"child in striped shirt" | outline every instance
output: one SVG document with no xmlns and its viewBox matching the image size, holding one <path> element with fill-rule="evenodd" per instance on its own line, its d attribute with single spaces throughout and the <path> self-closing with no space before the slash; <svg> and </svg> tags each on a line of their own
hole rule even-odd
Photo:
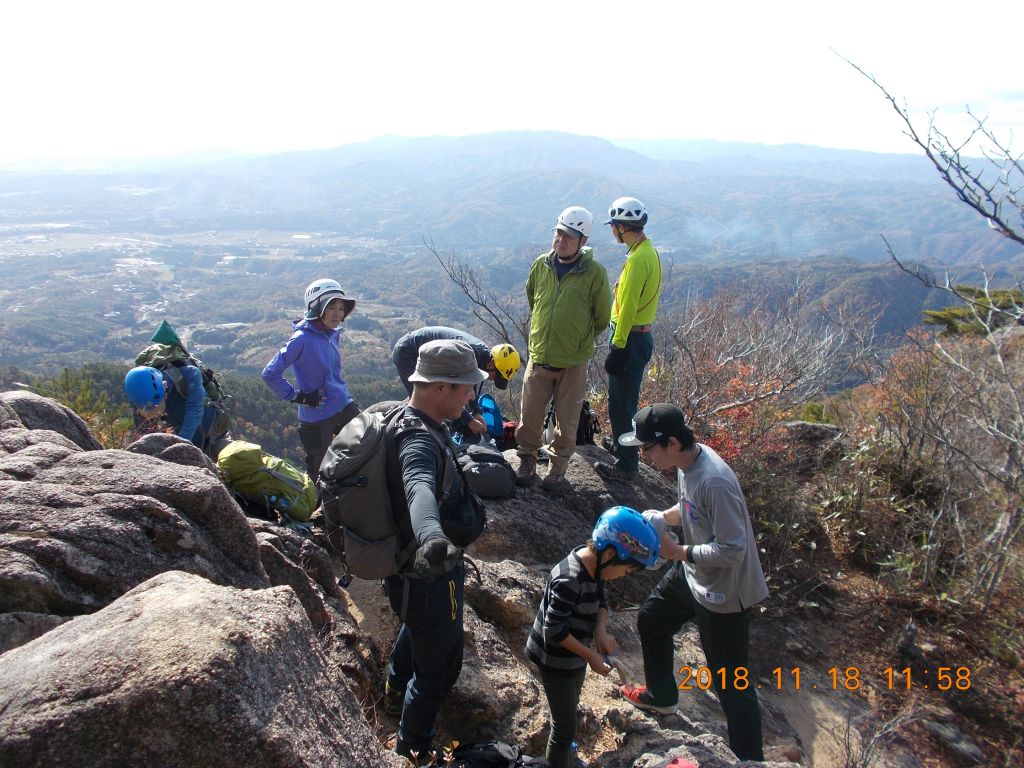
<svg viewBox="0 0 1024 768">
<path fill-rule="evenodd" d="M 659 538 L 651 524 L 637 511 L 628 507 L 616 506 L 604 512 L 596 523 L 590 542 L 572 552 L 553 568 L 525 648 L 526 656 L 538 665 L 551 716 L 551 722 L 546 757 L 553 768 L 568 768 L 570 752 L 577 728 L 576 713 L 587 667 L 606 677 L 612 669 L 604 657 L 617 651 L 617 642 L 607 632 L 608 613 L 603 590 L 603 582 L 624 576 L 632 571 L 654 566 L 659 554 Z"/>
</svg>

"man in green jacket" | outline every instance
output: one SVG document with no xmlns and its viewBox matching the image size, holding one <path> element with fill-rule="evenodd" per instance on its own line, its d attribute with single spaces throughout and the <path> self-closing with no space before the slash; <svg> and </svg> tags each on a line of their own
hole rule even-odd
<svg viewBox="0 0 1024 768">
<path fill-rule="evenodd" d="M 644 371 L 653 353 L 652 325 L 656 316 L 661 288 L 662 273 L 659 255 L 644 232 L 648 217 L 644 204 L 635 198 L 621 197 L 612 202 L 607 223 L 617 243 L 628 246 L 625 264 L 614 290 L 614 302 L 611 321 L 613 329 L 605 365 L 608 376 L 608 407 L 613 437 L 614 462 L 598 462 L 594 467 L 605 479 L 628 480 L 637 473 L 639 461 L 638 448 L 619 443 L 619 437 L 633 429 L 632 416 L 637 412 Z"/>
<path fill-rule="evenodd" d="M 606 269 L 593 258 L 592 249 L 584 246 L 592 230 L 593 215 L 581 206 L 571 206 L 561 213 L 556 223 L 551 250 L 534 260 L 526 285 L 527 297 L 531 312 L 529 359 L 524 375 L 520 424 L 516 431 L 520 464 L 517 473 L 517 485 L 528 486 L 538 483 L 537 460 L 548 401 L 554 402 L 555 423 L 549 471 L 543 482 L 543 489 L 553 493 L 563 493 L 571 487 L 565 477 L 568 463 L 575 450 L 578 421 L 587 386 L 587 364 L 595 350 L 595 340 L 608 326 L 611 313 L 611 296 Z"/>
</svg>

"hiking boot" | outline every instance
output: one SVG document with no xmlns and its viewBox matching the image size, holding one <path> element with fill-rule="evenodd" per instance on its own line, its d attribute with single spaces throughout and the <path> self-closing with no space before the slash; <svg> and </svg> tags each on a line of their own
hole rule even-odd
<svg viewBox="0 0 1024 768">
<path fill-rule="evenodd" d="M 404 704 L 405 691 L 393 687 L 386 682 L 384 696 L 382 700 L 382 709 L 384 713 L 392 717 L 400 717 L 402 713 Z"/>
<path fill-rule="evenodd" d="M 549 473 L 544 479 L 542 483 L 542 489 L 547 492 L 559 495 L 567 493 L 572 490 L 572 485 L 567 479 L 564 474 Z"/>
<path fill-rule="evenodd" d="M 516 472 L 516 485 L 526 487 L 536 485 L 539 480 L 536 470 L 537 464 L 537 458 L 530 456 L 521 456 L 519 467 Z"/>
<path fill-rule="evenodd" d="M 662 706 L 654 703 L 651 699 L 646 686 L 625 685 L 620 688 L 620 692 L 623 698 L 639 709 L 646 710 L 665 715 L 675 713 L 678 708 L 677 703 Z"/>
<path fill-rule="evenodd" d="M 412 764 L 418 768 L 429 768 L 437 765 L 436 760 L 444 755 L 441 750 L 434 743 L 422 748 L 418 748 L 406 743 L 400 737 L 396 739 L 394 751 L 397 755 L 407 758 Z"/>
<path fill-rule="evenodd" d="M 638 474 L 637 470 L 625 470 L 612 463 L 602 462 L 598 462 L 593 466 L 599 475 L 608 480 L 627 482 L 632 481 Z"/>
</svg>

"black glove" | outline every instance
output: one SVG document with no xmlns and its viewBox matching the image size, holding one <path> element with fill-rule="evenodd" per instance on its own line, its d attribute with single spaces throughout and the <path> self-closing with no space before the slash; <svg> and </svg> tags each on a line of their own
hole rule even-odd
<svg viewBox="0 0 1024 768">
<path fill-rule="evenodd" d="M 623 373 L 626 368 L 627 360 L 626 349 L 610 346 L 610 350 L 606 358 L 604 365 L 606 372 L 610 375 L 617 375 Z"/>
<path fill-rule="evenodd" d="M 318 407 L 322 399 L 321 395 L 319 391 L 314 391 L 310 392 L 297 392 L 290 402 L 314 408 Z"/>
<path fill-rule="evenodd" d="M 417 549 L 413 568 L 417 576 L 424 579 L 429 579 L 446 573 L 456 566 L 461 556 L 461 552 L 453 543 L 443 536 L 433 536 Z"/>
</svg>

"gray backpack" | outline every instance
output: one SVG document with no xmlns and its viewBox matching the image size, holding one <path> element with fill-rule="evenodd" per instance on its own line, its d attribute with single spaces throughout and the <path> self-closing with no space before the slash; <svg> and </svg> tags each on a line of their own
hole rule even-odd
<svg viewBox="0 0 1024 768">
<path fill-rule="evenodd" d="M 450 451 L 441 438 L 418 418 L 404 415 L 404 404 L 384 413 L 364 411 L 349 422 L 333 440 L 321 464 L 319 481 L 327 538 L 333 549 L 344 556 L 350 573 L 369 581 L 398 574 L 414 555 L 416 544 L 414 539 L 402 547 L 402 538 L 388 486 L 388 469 L 397 436 L 410 429 L 426 430 L 438 443 L 444 455 L 451 456 Z M 453 461 L 445 461 L 444 479 L 439 487 L 439 502 L 450 493 L 454 480 Z"/>
</svg>

